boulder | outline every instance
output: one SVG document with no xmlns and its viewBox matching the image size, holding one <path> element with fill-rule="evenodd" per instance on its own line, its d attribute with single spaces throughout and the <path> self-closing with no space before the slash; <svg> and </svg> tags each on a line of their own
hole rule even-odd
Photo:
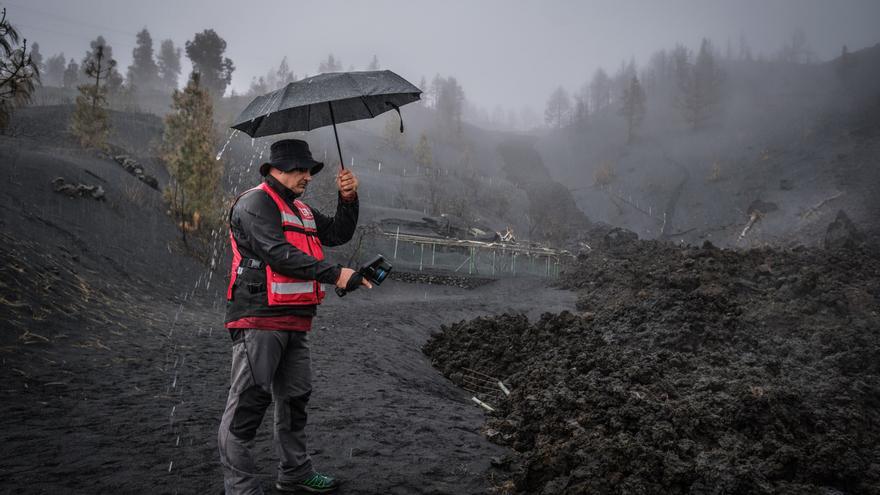
<svg viewBox="0 0 880 495">
<path fill-rule="evenodd" d="M 825 233 L 824 245 L 826 249 L 851 249 L 861 244 L 864 240 L 864 235 L 859 231 L 855 225 L 844 211 L 840 210 L 834 220 L 829 225 Z"/>
</svg>

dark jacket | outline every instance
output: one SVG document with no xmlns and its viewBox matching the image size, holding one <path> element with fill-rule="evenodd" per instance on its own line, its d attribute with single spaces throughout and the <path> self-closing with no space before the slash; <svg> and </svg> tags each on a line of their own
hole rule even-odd
<svg viewBox="0 0 880 495">
<path fill-rule="evenodd" d="M 230 213 L 230 228 L 242 257 L 263 261 L 278 273 L 301 279 L 316 280 L 322 283 L 334 285 L 340 274 L 341 266 L 318 260 L 293 246 L 285 239 L 281 223 L 281 215 L 274 201 L 264 191 L 257 190 L 244 193 L 234 205 Z M 316 313 L 316 306 L 269 306 L 266 290 L 266 270 L 245 268 L 236 280 L 232 300 L 227 301 L 226 319 L 227 323 L 247 317 L 271 317 L 292 315 L 311 316 Z M 358 221 L 358 199 L 344 201 L 340 195 L 335 216 L 329 217 L 312 208 L 319 238 L 323 246 L 337 246 L 348 242 L 353 236 Z M 293 202 L 298 196 L 269 175 L 263 179 L 271 187 L 296 211 Z"/>
</svg>

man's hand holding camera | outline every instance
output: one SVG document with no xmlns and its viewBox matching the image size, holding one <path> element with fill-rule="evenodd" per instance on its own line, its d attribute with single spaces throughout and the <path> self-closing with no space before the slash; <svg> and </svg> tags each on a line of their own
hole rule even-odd
<svg viewBox="0 0 880 495">
<path fill-rule="evenodd" d="M 336 287 L 350 291 L 362 286 L 372 289 L 373 287 L 370 282 L 356 271 L 350 268 L 343 267 L 336 283 Z"/>
</svg>

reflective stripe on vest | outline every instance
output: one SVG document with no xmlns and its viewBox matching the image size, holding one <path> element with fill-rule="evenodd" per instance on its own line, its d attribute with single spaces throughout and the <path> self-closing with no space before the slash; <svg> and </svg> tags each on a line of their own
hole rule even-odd
<svg viewBox="0 0 880 495">
<path fill-rule="evenodd" d="M 282 211 L 281 214 L 283 223 L 289 223 L 302 228 L 304 227 L 303 222 L 294 214 L 287 213 Z"/>
<path fill-rule="evenodd" d="M 313 292 L 315 289 L 315 284 L 311 281 L 304 282 L 274 282 L 271 284 L 272 292 L 279 294 L 305 294 Z"/>
</svg>

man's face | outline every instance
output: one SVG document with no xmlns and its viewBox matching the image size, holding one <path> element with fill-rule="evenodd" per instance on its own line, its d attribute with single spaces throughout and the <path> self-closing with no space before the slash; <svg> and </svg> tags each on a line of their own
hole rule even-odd
<svg viewBox="0 0 880 495">
<path fill-rule="evenodd" d="M 312 178 L 311 174 L 309 169 L 294 169 L 288 172 L 284 172 L 274 169 L 273 172 L 278 172 L 272 174 L 280 183 L 297 194 L 303 194 Z"/>
</svg>

